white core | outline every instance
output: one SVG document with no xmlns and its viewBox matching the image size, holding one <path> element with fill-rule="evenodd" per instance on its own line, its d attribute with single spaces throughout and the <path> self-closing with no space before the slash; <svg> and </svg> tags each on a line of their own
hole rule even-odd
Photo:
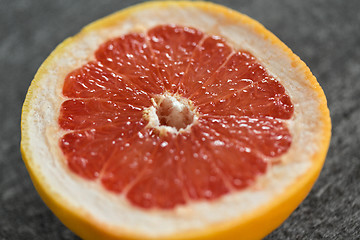
<svg viewBox="0 0 360 240">
<path fill-rule="evenodd" d="M 194 108 L 189 100 L 181 97 L 168 94 L 160 95 L 152 99 L 154 105 L 146 110 L 147 116 L 149 122 L 148 127 L 156 128 L 162 132 L 169 132 L 176 133 L 190 128 L 192 124 L 196 121 L 197 117 Z"/>
</svg>

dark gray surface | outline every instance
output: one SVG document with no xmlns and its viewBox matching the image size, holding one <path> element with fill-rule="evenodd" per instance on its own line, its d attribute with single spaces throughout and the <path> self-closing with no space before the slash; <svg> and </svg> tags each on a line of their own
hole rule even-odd
<svg viewBox="0 0 360 240">
<path fill-rule="evenodd" d="M 323 88 L 327 97 L 333 124 L 333 135 L 326 163 L 319 179 L 308 197 L 282 226 L 265 239 L 360 239 L 360 120 L 360 1 L 323 0 L 319 1 L 285 1 L 277 0 L 237 1 L 222 1 L 223 4 L 240 11 L 258 20 L 274 33 L 308 64 Z M 0 0 L 0 142 L 0 239 L 79 239 L 64 227 L 43 203 L 34 188 L 22 161 L 19 149 L 20 139 L 20 119 L 21 107 L 28 87 L 39 65 L 63 39 L 76 33 L 85 25 L 112 12 L 140 1 L 85 1 L 50 1 L 46 0 L 40 1 L 21 0 L 17 1 Z"/>
</svg>

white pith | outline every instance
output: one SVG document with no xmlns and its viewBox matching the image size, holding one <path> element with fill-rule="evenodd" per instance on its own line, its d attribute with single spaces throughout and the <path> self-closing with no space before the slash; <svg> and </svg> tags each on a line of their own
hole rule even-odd
<svg viewBox="0 0 360 240">
<path fill-rule="evenodd" d="M 153 237 L 202 228 L 210 225 L 234 219 L 253 211 L 278 195 L 308 169 L 311 157 L 317 149 L 318 141 L 316 132 L 321 128 L 316 120 L 319 116 L 319 105 L 316 96 L 311 95 L 310 84 L 304 81 L 305 77 L 303 71 L 293 67 L 288 55 L 281 49 L 265 39 L 248 26 L 229 21 L 223 15 L 202 11 L 194 7 L 179 8 L 175 6 L 162 10 L 151 8 L 135 12 L 126 19 L 119 20 L 118 24 L 96 31 L 88 31 L 65 48 L 63 52 L 51 60 L 50 64 L 51 68 L 42 77 L 38 84 L 41 86 L 41 92 L 30 103 L 33 107 L 26 120 L 31 128 L 27 129 L 30 139 L 28 148 L 33 150 L 32 154 L 33 164 L 37 165 L 52 191 L 67 200 L 67 204 L 86 212 L 89 216 L 104 224 L 129 232 L 136 231 Z M 194 27 L 206 33 L 223 36 L 233 48 L 246 50 L 252 53 L 268 71 L 272 75 L 281 82 L 293 102 L 295 111 L 292 119 L 287 122 L 289 128 L 293 138 L 292 146 L 287 153 L 281 156 L 282 163 L 269 168 L 266 174 L 260 177 L 254 185 L 247 189 L 229 194 L 217 200 L 209 202 L 196 202 L 175 208 L 173 211 L 155 210 L 143 210 L 133 206 L 121 195 L 113 194 L 103 189 L 99 183 L 85 180 L 71 173 L 65 165 L 58 147 L 58 140 L 64 133 L 58 129 L 57 122 L 60 106 L 64 99 L 61 93 L 61 87 L 66 75 L 73 70 L 94 59 L 93 54 L 100 44 L 109 39 L 131 32 L 141 32 L 160 24 L 175 24 Z"/>
</svg>

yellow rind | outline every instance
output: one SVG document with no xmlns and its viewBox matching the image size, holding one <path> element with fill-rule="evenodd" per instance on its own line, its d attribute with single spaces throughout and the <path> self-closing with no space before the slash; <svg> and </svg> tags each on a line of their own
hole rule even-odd
<svg viewBox="0 0 360 240">
<path fill-rule="evenodd" d="M 26 96 L 22 111 L 21 132 L 21 148 L 22 156 L 35 187 L 45 203 L 64 224 L 75 233 L 84 239 L 153 239 L 134 232 L 119 231 L 101 223 L 85 213 L 82 209 L 78 209 L 66 204 L 67 201 L 57 194 L 48 184 L 31 157 L 31 150 L 29 146 L 29 135 L 28 130 L 31 125 L 27 121 L 32 108 L 32 102 L 40 86 L 38 81 L 47 70 L 49 62 L 76 38 L 87 32 L 106 27 L 120 22 L 134 12 L 151 7 L 164 8 L 175 5 L 179 8 L 189 6 L 196 7 L 204 11 L 220 13 L 235 21 L 252 27 L 255 31 L 273 44 L 278 46 L 286 53 L 292 61 L 292 65 L 304 73 L 309 84 L 315 93 L 320 104 L 318 109 L 321 114 L 322 132 L 319 150 L 312 157 L 312 165 L 308 171 L 297 179 L 296 183 L 290 186 L 278 197 L 273 201 L 252 213 L 230 222 L 210 226 L 206 229 L 161 237 L 155 239 L 261 239 L 272 231 L 284 221 L 306 197 L 317 178 L 323 166 L 331 137 L 331 124 L 329 112 L 325 96 L 316 79 L 306 65 L 281 41 L 259 23 L 249 17 L 227 8 L 213 3 L 184 1 L 167 1 L 165 2 L 150 2 L 137 5 L 126 9 L 94 22 L 87 26 L 79 33 L 73 37 L 67 39 L 56 48 L 40 67 L 33 80 Z"/>
</svg>

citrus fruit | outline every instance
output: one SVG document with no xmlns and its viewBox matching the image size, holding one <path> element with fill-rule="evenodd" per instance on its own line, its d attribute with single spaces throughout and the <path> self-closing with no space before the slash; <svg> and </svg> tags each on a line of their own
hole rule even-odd
<svg viewBox="0 0 360 240">
<path fill-rule="evenodd" d="M 248 17 L 218 5 L 202 2 L 150 2 L 126 9 L 89 25 L 78 34 L 59 45 L 39 69 L 30 87 L 23 107 L 21 148 L 24 160 L 35 187 L 45 202 L 64 224 L 84 239 L 260 239 L 281 224 L 306 196 L 322 168 L 330 138 L 330 119 L 325 97 L 318 83 L 305 64 L 278 39 L 261 25 Z"/>
</svg>

